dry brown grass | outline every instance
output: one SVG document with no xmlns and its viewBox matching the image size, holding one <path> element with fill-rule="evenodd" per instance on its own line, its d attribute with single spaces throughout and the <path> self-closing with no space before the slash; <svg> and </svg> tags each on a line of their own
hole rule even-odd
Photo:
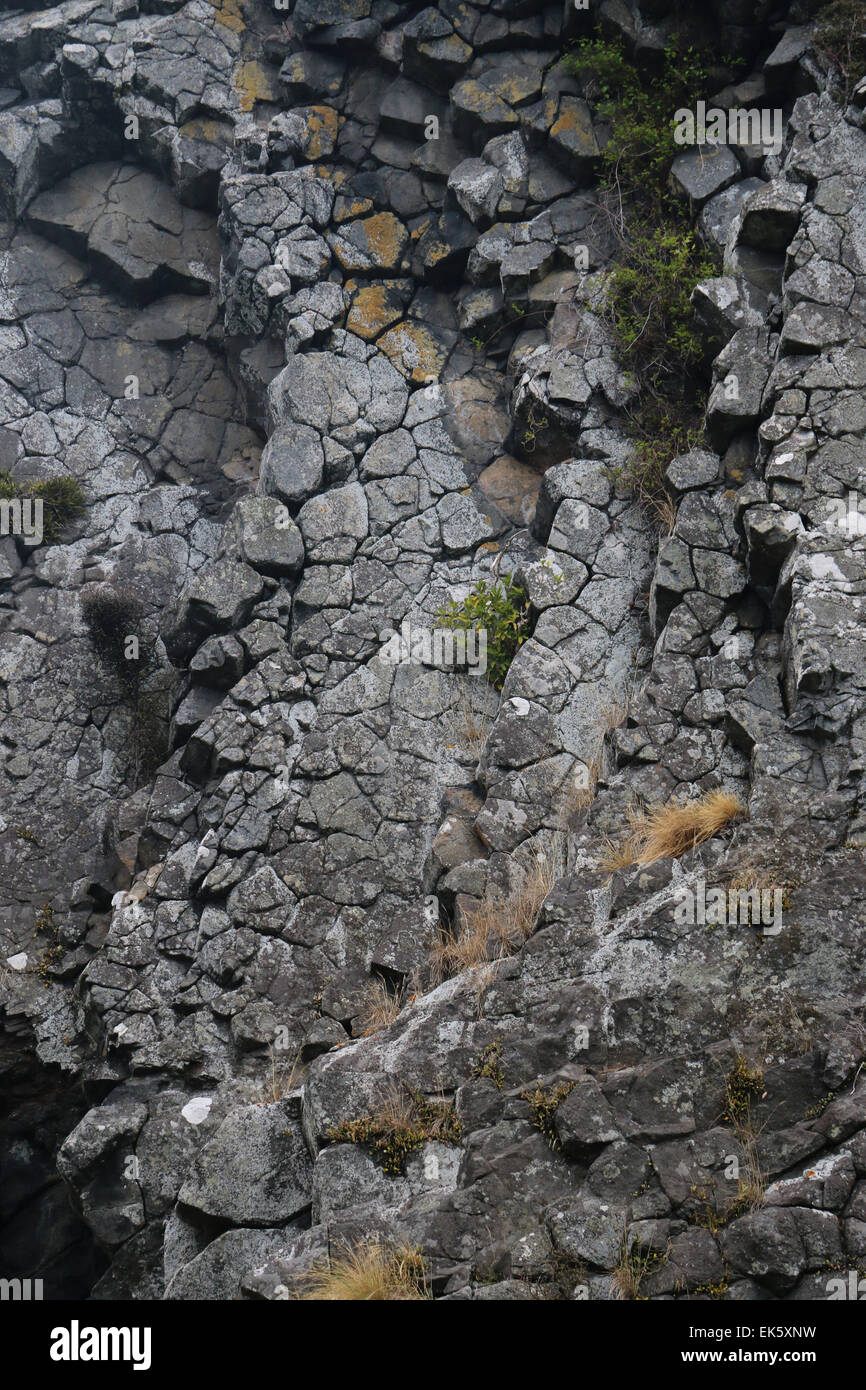
<svg viewBox="0 0 866 1390">
<path fill-rule="evenodd" d="M 613 874 L 617 869 L 636 864 L 649 864 L 665 858 L 680 856 L 719 834 L 733 818 L 743 813 L 745 808 L 735 795 L 718 789 L 686 804 L 673 803 L 629 815 L 629 834 L 619 843 L 607 842 L 599 866 Z"/>
<path fill-rule="evenodd" d="M 270 1069 L 267 1077 L 260 1083 L 257 1101 L 260 1104 L 272 1104 L 285 1098 L 296 1088 L 300 1081 L 300 1047 L 291 1063 L 278 1058 L 274 1046 L 269 1046 Z"/>
<path fill-rule="evenodd" d="M 305 1278 L 306 1290 L 301 1296 L 302 1301 L 419 1301 L 428 1298 L 424 1258 L 417 1249 L 406 1247 L 390 1249 L 379 1243 L 371 1242 L 350 1248 L 314 1269 Z"/>
<path fill-rule="evenodd" d="M 474 967 L 515 953 L 531 935 L 543 903 L 562 870 L 562 858 L 557 846 L 536 846 L 525 869 L 520 884 L 507 896 L 492 896 L 479 902 L 478 906 L 467 912 L 459 935 L 449 935 L 439 942 L 431 954 L 431 971 L 435 980 L 440 981 Z"/>
<path fill-rule="evenodd" d="M 448 739 L 452 740 L 468 753 L 480 758 L 489 735 L 493 720 L 489 709 L 478 708 L 479 697 L 483 700 L 486 690 L 482 689 L 477 691 L 474 686 L 468 686 L 466 680 L 478 681 L 476 677 L 467 677 L 465 681 L 461 681 L 451 713 L 448 729 Z"/>
<path fill-rule="evenodd" d="M 630 698 L 627 694 L 623 700 L 600 703 L 593 727 L 595 750 L 585 762 L 581 762 L 561 798 L 560 816 L 567 829 L 576 829 L 579 817 L 594 800 L 598 782 L 605 770 L 606 757 L 605 750 L 606 741 L 612 733 L 624 723 L 629 711 Z"/>
<path fill-rule="evenodd" d="M 406 1001 L 405 990 L 390 991 L 383 980 L 377 980 L 371 985 L 361 1013 L 358 1020 L 361 1035 L 367 1036 L 391 1026 L 398 1018 Z"/>
<path fill-rule="evenodd" d="M 665 493 L 652 497 L 649 504 L 652 514 L 658 522 L 664 536 L 671 536 L 677 519 L 678 509 L 678 504 L 669 494 Z"/>
<path fill-rule="evenodd" d="M 612 1281 L 614 1296 L 620 1301 L 636 1301 L 641 1299 L 641 1286 L 646 1275 L 663 1264 L 669 1255 L 669 1245 L 662 1250 L 644 1249 L 634 1244 L 630 1250 L 624 1233 L 619 1262 L 612 1272 Z"/>
</svg>

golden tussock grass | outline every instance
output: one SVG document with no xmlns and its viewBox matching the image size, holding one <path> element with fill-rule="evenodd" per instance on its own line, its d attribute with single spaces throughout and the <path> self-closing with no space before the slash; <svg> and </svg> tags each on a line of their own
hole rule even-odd
<svg viewBox="0 0 866 1390">
<path fill-rule="evenodd" d="M 365 999 L 363 1009 L 358 1021 L 360 1035 L 367 1036 L 386 1028 L 397 1020 L 406 1002 L 405 991 L 401 990 L 396 992 L 389 990 L 383 981 L 377 980 L 371 986 Z"/>
<path fill-rule="evenodd" d="M 515 953 L 531 935 L 545 899 L 563 870 L 562 856 L 555 844 L 551 847 L 537 847 L 531 855 L 519 885 L 507 895 L 490 897 L 480 901 L 478 906 L 466 911 L 460 934 L 447 936 L 436 945 L 431 953 L 431 973 L 437 982 L 474 967 Z"/>
<path fill-rule="evenodd" d="M 672 803 L 630 815 L 629 820 L 629 833 L 621 843 L 608 842 L 599 865 L 610 873 L 633 864 L 649 864 L 668 857 L 679 857 L 719 834 L 732 819 L 744 813 L 744 806 L 734 794 L 716 790 L 686 804 Z"/>
<path fill-rule="evenodd" d="M 301 1296 L 302 1301 L 419 1301 L 428 1298 L 424 1260 L 419 1251 L 409 1247 L 389 1249 L 378 1242 L 359 1245 L 331 1258 L 329 1262 L 316 1268 L 305 1278 L 306 1290 Z"/>
</svg>

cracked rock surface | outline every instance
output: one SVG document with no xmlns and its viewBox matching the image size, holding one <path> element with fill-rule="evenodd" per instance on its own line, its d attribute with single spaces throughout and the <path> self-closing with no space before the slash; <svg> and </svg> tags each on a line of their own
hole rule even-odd
<svg viewBox="0 0 866 1390">
<path fill-rule="evenodd" d="M 707 347 L 706 442 L 667 463 L 670 522 L 661 528 L 623 484 L 636 383 L 619 363 L 603 295 L 616 247 L 615 218 L 597 184 L 606 131 L 560 54 L 592 21 L 567 5 L 298 0 L 275 17 L 261 0 L 66 2 L 0 18 L 0 466 L 17 483 L 69 476 L 83 488 L 83 510 L 54 538 L 0 537 L 0 1072 L 3 1088 L 0 1230 L 10 1271 L 43 1272 L 49 1297 L 283 1300 L 301 1293 L 310 1270 L 346 1245 L 383 1239 L 421 1250 L 436 1299 L 619 1298 L 624 1260 L 645 1262 L 642 1298 L 826 1299 L 828 1273 L 866 1259 L 866 922 L 866 626 L 866 413 L 866 126 L 861 103 L 839 104 L 798 11 L 745 25 L 738 4 L 709 5 L 713 42 L 746 59 L 739 99 L 784 107 L 785 139 L 778 152 L 737 145 L 679 155 L 670 178 L 717 270 L 692 297 Z M 500 690 L 471 670 L 398 655 L 405 634 L 436 630 L 444 604 L 508 577 L 527 593 L 529 625 Z M 722 834 L 677 857 L 604 868 L 633 811 L 725 791 L 744 811 Z M 397 1166 L 350 1134 L 396 1092 L 453 1110 L 451 1127 L 422 1134 Z M 677 908 L 697 884 L 779 889 L 783 928 L 686 920 Z M 498 950 L 495 925 L 478 961 L 443 970 L 442 942 L 524 893 L 542 865 L 547 876 L 520 937 Z M 132 602 L 148 660 L 134 690 L 94 643 L 89 604 L 106 595 Z M 670 5 L 603 7 L 630 54 L 657 53 L 677 24 Z M 745 1074 L 754 1134 L 745 1136 L 729 1087 Z"/>
</svg>

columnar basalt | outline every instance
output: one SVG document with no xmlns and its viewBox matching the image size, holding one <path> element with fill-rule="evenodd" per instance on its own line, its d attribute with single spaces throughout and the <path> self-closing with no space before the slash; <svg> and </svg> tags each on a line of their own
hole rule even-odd
<svg viewBox="0 0 866 1390">
<path fill-rule="evenodd" d="M 866 540 L 863 389 L 866 354 L 863 86 L 830 66 L 805 4 L 743 10 L 719 0 L 696 22 L 679 5 L 439 4 L 362 0 L 162 4 L 67 2 L 0 22 L 0 203 L 4 212 L 0 464 L 19 483 L 64 474 L 81 483 L 86 506 L 50 544 L 0 540 L 3 594 L 0 984 L 9 1135 L 44 1126 L 39 1155 L 14 1152 L 6 1225 L 13 1261 L 45 1271 L 52 1297 L 286 1299 L 302 1293 L 309 1270 L 347 1244 L 380 1240 L 418 1247 L 437 1299 L 621 1298 L 767 1299 L 828 1298 L 828 1270 L 859 1268 L 866 1253 L 866 1113 L 863 908 Z M 599 21 L 636 64 L 655 65 L 674 34 L 740 59 L 708 77 L 708 105 L 783 112 L 784 139 L 768 151 L 744 141 L 678 155 L 669 182 L 717 269 L 691 296 L 706 351 L 706 424 L 700 444 L 666 462 L 663 524 L 628 484 L 638 392 L 605 302 L 629 212 L 600 181 L 609 128 L 562 53 Z M 521 638 L 500 692 L 481 676 L 405 652 L 394 634 L 439 627 L 444 609 L 509 576 L 526 601 Z M 639 808 L 710 804 L 719 791 L 741 810 L 683 851 L 641 855 Z M 676 911 L 695 884 L 780 893 L 782 931 L 765 933 L 759 914 L 713 926 Z M 54 1163 L 74 1205 L 63 1242 L 26 1244 L 21 1223 L 60 1205 Z M 387 1148 L 387 1110 L 414 1106 L 411 1137 Z M 133 682 L 121 661 L 130 636 L 140 669 Z M 121 623 L 118 661 L 99 621 Z"/>
</svg>

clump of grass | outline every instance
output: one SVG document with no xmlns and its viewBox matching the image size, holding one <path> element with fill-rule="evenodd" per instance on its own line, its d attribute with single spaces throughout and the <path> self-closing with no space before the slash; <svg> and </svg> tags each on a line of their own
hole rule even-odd
<svg viewBox="0 0 866 1390">
<path fill-rule="evenodd" d="M 83 512 L 85 505 L 85 496 L 80 484 L 72 477 L 59 477 L 37 481 L 19 481 L 13 478 L 10 470 L 1 470 L 0 475 L 0 498 L 9 500 L 30 498 L 41 499 L 43 506 L 43 542 L 56 543 L 68 525 Z"/>
<path fill-rule="evenodd" d="M 382 1244 L 374 1242 L 348 1248 L 305 1276 L 306 1291 L 301 1295 L 302 1301 L 419 1301 L 429 1298 L 424 1257 L 413 1247 L 388 1248 Z"/>
<path fill-rule="evenodd" d="M 630 1248 L 624 1235 L 618 1264 L 612 1272 L 612 1281 L 615 1297 L 621 1301 L 642 1301 L 641 1288 L 644 1279 L 649 1273 L 663 1265 L 668 1258 L 669 1250 L 644 1247 L 634 1244 Z"/>
<path fill-rule="evenodd" d="M 499 1091 L 503 1090 L 504 1080 L 504 1074 L 502 1064 L 502 1044 L 500 1040 L 495 1040 L 489 1044 L 481 1051 L 472 1068 L 471 1075 L 475 1078 L 484 1078 L 491 1079 Z"/>
<path fill-rule="evenodd" d="M 297 1050 L 291 1064 L 277 1058 L 277 1050 L 270 1044 L 269 1051 L 269 1072 L 266 1079 L 260 1084 L 257 1103 L 264 1104 L 272 1104 L 284 1099 L 294 1090 L 297 1084 L 301 1048 Z"/>
<path fill-rule="evenodd" d="M 417 1091 L 404 1085 L 385 1096 L 373 1112 L 357 1120 L 345 1121 L 331 1129 L 326 1136 L 328 1143 L 356 1143 L 380 1161 L 385 1172 L 392 1176 L 404 1174 L 408 1158 L 426 1143 L 432 1141 L 457 1145 L 461 1142 L 462 1132 L 453 1104 L 429 1101 Z"/>
<path fill-rule="evenodd" d="M 358 1021 L 361 1034 L 367 1036 L 386 1028 L 393 1024 L 399 1016 L 405 1003 L 405 987 L 394 990 L 389 989 L 385 981 L 380 978 L 372 983 L 365 999 L 363 1009 Z"/>
<path fill-rule="evenodd" d="M 527 1101 L 530 1107 L 532 1124 L 543 1135 L 551 1149 L 555 1151 L 561 1147 L 555 1126 L 555 1115 L 559 1106 L 574 1088 L 575 1082 L 567 1081 L 546 1089 L 539 1084 L 533 1089 L 524 1089 L 521 1093 L 522 1098 Z"/>
<path fill-rule="evenodd" d="M 153 643 L 142 630 L 144 607 L 136 595 L 121 586 L 106 584 L 83 589 L 80 599 L 82 615 L 93 647 L 102 660 L 115 672 L 124 687 L 129 689 L 136 687 L 141 677 L 153 663 Z"/>
<path fill-rule="evenodd" d="M 431 951 L 431 972 L 434 980 L 439 981 L 476 966 L 514 954 L 532 934 L 544 901 L 562 870 L 562 859 L 556 848 L 536 846 L 517 886 L 507 895 L 492 895 L 465 912 L 459 935 L 447 934 Z"/>
<path fill-rule="evenodd" d="M 486 636 L 486 673 L 488 681 L 496 690 L 501 690 L 511 662 L 528 635 L 529 608 L 525 590 L 509 575 L 488 582 L 482 578 L 462 600 L 452 600 L 441 607 L 435 617 L 444 627 L 460 631 L 484 632 Z"/>
<path fill-rule="evenodd" d="M 630 815 L 630 832 L 621 843 L 608 843 L 600 862 L 601 867 L 612 873 L 621 868 L 636 864 L 646 864 L 670 857 L 679 857 L 720 833 L 731 820 L 745 811 L 737 796 L 717 789 L 683 805 L 674 803 Z"/>
<path fill-rule="evenodd" d="M 730 1125 L 738 1132 L 746 1130 L 751 1125 L 751 1106 L 752 1100 L 765 1096 L 763 1074 L 759 1068 L 753 1067 L 743 1055 L 739 1054 L 731 1071 L 726 1078 L 725 1089 L 725 1104 L 722 1116 L 723 1122 Z"/>
</svg>

